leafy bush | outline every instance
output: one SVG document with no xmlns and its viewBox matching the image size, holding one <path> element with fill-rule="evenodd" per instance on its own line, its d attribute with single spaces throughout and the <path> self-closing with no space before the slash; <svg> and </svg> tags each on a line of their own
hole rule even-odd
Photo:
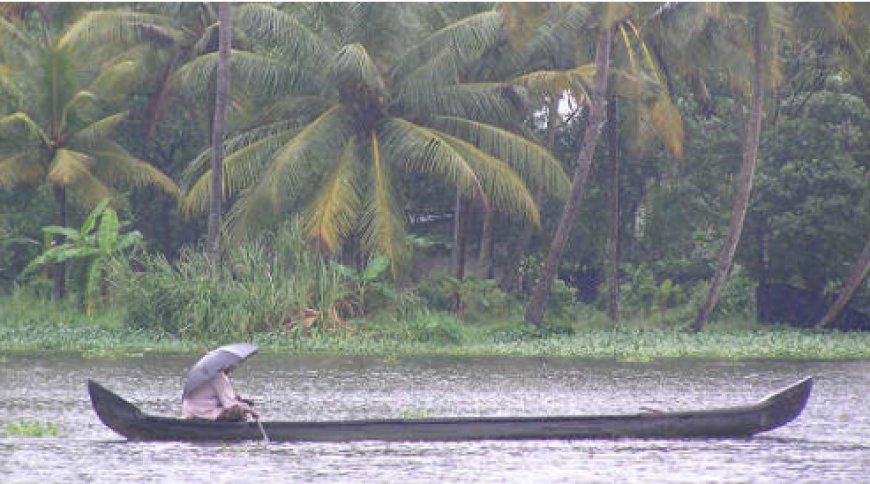
<svg viewBox="0 0 870 484">
<path fill-rule="evenodd" d="M 398 301 L 399 295 L 393 283 L 389 280 L 387 270 L 390 264 L 389 258 L 382 256 L 377 256 L 370 259 L 364 269 L 360 270 L 337 263 L 332 263 L 330 268 L 343 277 L 342 287 L 344 291 L 343 296 L 337 303 L 346 317 L 364 317 L 368 312 L 381 308 L 386 304 Z"/>
<path fill-rule="evenodd" d="M 459 344 L 465 339 L 465 327 L 460 319 L 451 313 L 436 311 L 430 311 L 424 308 L 418 308 L 410 317 L 404 318 L 382 319 L 377 322 L 366 320 L 357 321 L 360 331 L 378 341 L 409 341 L 427 343 L 436 343 Z"/>
<path fill-rule="evenodd" d="M 623 313 L 629 315 L 639 315 L 647 319 L 655 310 L 663 315 L 667 310 L 683 306 L 687 301 L 686 289 L 669 278 L 659 276 L 646 264 L 637 265 L 625 264 L 623 270 L 625 277 L 620 287 L 620 306 Z"/>
<path fill-rule="evenodd" d="M 725 317 L 736 316 L 749 316 L 755 314 L 755 301 L 754 292 L 755 284 L 741 265 L 735 264 L 721 291 L 718 303 L 714 313 L 715 316 Z"/>
<path fill-rule="evenodd" d="M 142 255 L 128 259 L 118 259 L 112 267 L 112 283 L 117 289 L 118 305 L 124 308 L 124 322 L 130 327 L 164 331 L 171 334 L 197 337 L 238 338 L 256 331 L 301 328 L 306 331 L 315 324 L 335 325 L 339 321 L 335 312 L 336 303 L 348 293 L 342 286 L 344 277 L 331 265 L 308 249 L 303 242 L 298 222 L 292 222 L 278 231 L 274 236 L 244 243 L 228 249 L 218 269 L 217 278 L 213 278 L 209 264 L 201 250 L 183 250 L 173 265 L 161 256 Z"/>
<path fill-rule="evenodd" d="M 13 288 L 14 282 L 27 264 L 41 253 L 40 235 L 42 225 L 51 220 L 52 194 L 49 186 L 45 184 L 35 188 L 25 185 L 11 190 L 0 190 L 0 228 L 0 290 L 5 291 Z"/>
<path fill-rule="evenodd" d="M 461 281 L 444 272 L 434 272 L 416 289 L 419 295 L 429 308 L 442 311 L 455 311 L 468 321 L 479 321 L 496 318 L 505 318 L 519 307 L 517 302 L 508 294 L 501 290 L 494 279 L 479 279 L 472 277 L 467 278 Z"/>
<path fill-rule="evenodd" d="M 562 280 L 558 279 L 554 280 L 550 298 L 548 302 L 546 316 L 548 321 L 564 321 L 575 317 L 579 311 L 581 304 L 578 300 L 578 289 L 569 285 Z"/>
<path fill-rule="evenodd" d="M 417 315 L 417 317 L 408 321 L 407 325 L 411 339 L 419 342 L 446 343 L 457 344 L 462 342 L 464 335 L 462 321 L 453 315 L 441 312 L 431 312 L 425 311 Z"/>
</svg>

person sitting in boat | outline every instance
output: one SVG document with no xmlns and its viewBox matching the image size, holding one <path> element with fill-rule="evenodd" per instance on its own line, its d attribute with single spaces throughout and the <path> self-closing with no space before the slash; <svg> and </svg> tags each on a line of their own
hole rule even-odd
<svg viewBox="0 0 870 484">
<path fill-rule="evenodd" d="M 258 351 L 258 346 L 248 343 L 234 343 L 219 347 L 203 356 L 188 372 L 182 395 L 182 417 L 187 418 L 194 418 L 237 421 L 245 420 L 248 415 L 258 420 L 259 416 L 251 407 L 253 402 L 242 399 L 231 383 L 229 373 L 249 357 Z"/>
<path fill-rule="evenodd" d="M 195 418 L 226 421 L 244 421 L 249 415 L 257 420 L 260 416 L 252 407 L 252 402 L 241 398 L 229 379 L 230 368 L 220 370 L 210 381 L 199 386 L 183 397 L 182 402 L 182 418 Z"/>
</svg>

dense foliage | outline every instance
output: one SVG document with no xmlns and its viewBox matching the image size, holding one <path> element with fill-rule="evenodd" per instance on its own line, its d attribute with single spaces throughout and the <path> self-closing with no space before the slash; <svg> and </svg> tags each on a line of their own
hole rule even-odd
<svg viewBox="0 0 870 484">
<path fill-rule="evenodd" d="M 856 270 L 870 235 L 870 28 L 865 4 L 731 6 L 684 4 L 555 4 L 345 3 L 239 4 L 234 7 L 230 89 L 222 189 L 226 219 L 222 259 L 215 270 L 202 250 L 212 186 L 209 167 L 218 43 L 217 7 L 209 4 L 12 4 L 0 7 L 0 292 L 26 291 L 46 299 L 60 276 L 85 311 L 116 311 L 127 328 L 177 336 L 232 338 L 258 332 L 402 334 L 415 341 L 460 342 L 463 326 L 486 321 L 518 321 L 541 273 L 588 128 L 597 31 L 610 24 L 614 33 L 607 88 L 610 131 L 601 136 L 547 308 L 545 332 L 569 332 L 577 320 L 603 321 L 610 291 L 615 291 L 622 318 L 654 326 L 685 327 L 704 300 L 726 239 L 750 118 L 752 68 L 764 54 L 762 118 L 754 180 L 738 249 L 712 316 L 754 319 L 758 285 L 786 284 L 832 301 Z M 864 280 L 852 298 L 851 307 L 870 312 L 870 288 Z M 753 57 L 751 40 L 775 38 Z M 607 267 L 618 267 L 616 285 L 606 285 Z"/>
</svg>

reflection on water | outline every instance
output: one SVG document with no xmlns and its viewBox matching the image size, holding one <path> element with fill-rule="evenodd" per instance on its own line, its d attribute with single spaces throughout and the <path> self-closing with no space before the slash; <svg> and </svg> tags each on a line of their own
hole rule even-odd
<svg viewBox="0 0 870 484">
<path fill-rule="evenodd" d="M 795 481 L 862 482 L 870 477 L 870 416 L 865 397 L 870 391 L 870 362 L 722 362 L 667 360 L 648 363 L 625 363 L 571 359 L 513 358 L 417 358 L 393 360 L 324 356 L 290 357 L 258 354 L 235 373 L 236 384 L 243 395 L 254 397 L 266 420 L 312 420 L 399 417 L 402 413 L 423 412 L 431 416 L 478 416 L 606 414 L 635 412 L 644 407 L 665 410 L 723 406 L 753 402 L 807 375 L 816 376 L 816 385 L 805 413 L 790 425 L 751 440 L 681 441 L 554 441 L 431 443 L 244 443 L 234 444 L 128 443 L 103 426 L 90 409 L 84 381 L 91 377 L 153 414 L 178 414 L 184 373 L 198 355 L 150 355 L 138 358 L 86 359 L 73 355 L 0 355 L 0 428 L 18 419 L 43 419 L 60 425 L 60 437 L 45 438 L 0 437 L 0 480 L 7 482 L 149 481 L 280 482 L 321 480 L 331 482 L 493 482 L 722 482 Z"/>
</svg>

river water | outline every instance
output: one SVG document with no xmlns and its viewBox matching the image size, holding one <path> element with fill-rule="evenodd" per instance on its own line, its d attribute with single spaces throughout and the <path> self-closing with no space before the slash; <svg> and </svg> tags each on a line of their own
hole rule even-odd
<svg viewBox="0 0 870 484">
<path fill-rule="evenodd" d="M 0 482 L 405 482 L 870 482 L 870 362 L 838 362 L 661 360 L 643 363 L 551 358 L 356 358 L 352 357 L 257 355 L 233 374 L 242 396 L 254 397 L 265 420 L 315 420 L 425 416 L 514 416 L 633 413 L 646 409 L 673 410 L 727 406 L 754 402 L 810 374 L 817 380 L 805 413 L 787 426 L 749 440 L 494 441 L 450 443 L 409 442 L 188 444 L 127 442 L 102 425 L 91 410 L 85 386 L 90 377 L 153 414 L 177 415 L 184 372 L 197 360 L 197 355 L 151 355 L 116 358 L 84 358 L 78 355 L 0 354 Z M 53 422 L 60 428 L 57 437 L 27 437 L 3 435 L 4 426 L 23 419 Z"/>
</svg>

